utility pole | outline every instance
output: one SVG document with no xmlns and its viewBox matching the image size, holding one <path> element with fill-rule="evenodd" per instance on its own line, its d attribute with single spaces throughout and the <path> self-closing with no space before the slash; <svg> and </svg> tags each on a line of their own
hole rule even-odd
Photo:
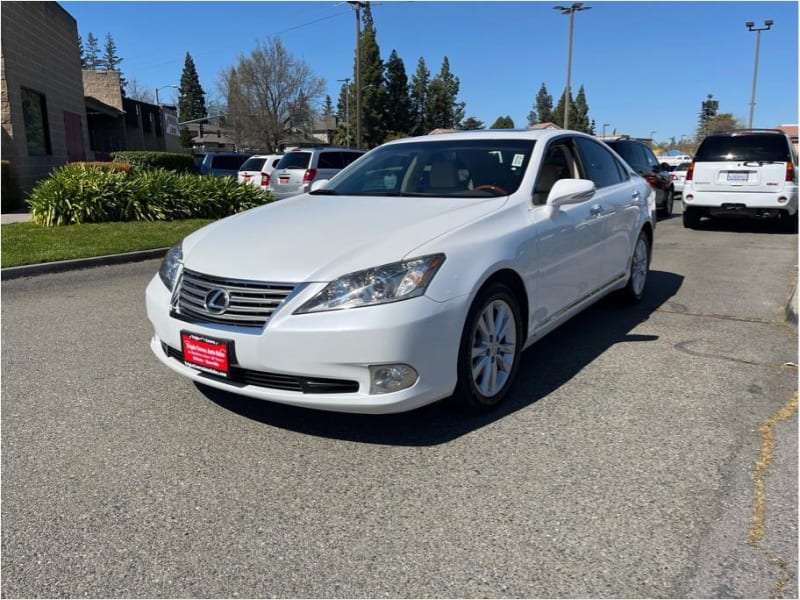
<svg viewBox="0 0 800 600">
<path fill-rule="evenodd" d="M 348 0 L 348 4 L 352 5 L 355 9 L 356 19 L 356 64 L 355 79 L 356 113 L 356 137 L 355 141 L 357 149 L 361 147 L 361 88 L 360 63 L 361 59 L 360 46 L 360 32 L 361 8 L 367 4 L 364 0 Z"/>
</svg>

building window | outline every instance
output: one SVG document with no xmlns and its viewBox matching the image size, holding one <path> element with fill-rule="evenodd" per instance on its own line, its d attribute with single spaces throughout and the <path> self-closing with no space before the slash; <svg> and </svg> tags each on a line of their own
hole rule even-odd
<svg viewBox="0 0 800 600">
<path fill-rule="evenodd" d="M 28 154 L 32 156 L 43 156 L 52 154 L 45 96 L 25 88 L 21 88 L 22 103 L 27 142 Z"/>
</svg>

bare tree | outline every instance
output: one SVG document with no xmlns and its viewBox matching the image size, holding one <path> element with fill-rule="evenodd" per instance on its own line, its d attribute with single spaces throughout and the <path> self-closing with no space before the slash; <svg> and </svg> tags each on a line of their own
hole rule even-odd
<svg viewBox="0 0 800 600">
<path fill-rule="evenodd" d="M 127 85 L 126 96 L 131 99 L 143 102 L 152 103 L 154 102 L 154 97 L 152 92 L 141 84 L 136 78 L 132 78 L 127 81 Z"/>
<path fill-rule="evenodd" d="M 261 148 L 265 151 L 277 151 L 289 132 L 296 128 L 309 132 L 314 118 L 312 105 L 321 103 L 325 88 L 325 81 L 314 74 L 307 63 L 292 56 L 283 45 L 279 38 L 271 38 L 267 43 L 259 43 L 249 56 L 241 54 L 236 65 L 223 70 L 220 79 L 220 90 L 226 102 L 226 123 L 231 130 L 237 145 Z"/>
</svg>

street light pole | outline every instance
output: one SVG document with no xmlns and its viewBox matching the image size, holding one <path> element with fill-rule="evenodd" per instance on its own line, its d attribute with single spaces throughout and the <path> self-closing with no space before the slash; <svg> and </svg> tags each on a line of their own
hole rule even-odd
<svg viewBox="0 0 800 600">
<path fill-rule="evenodd" d="M 569 14 L 570 18 L 568 50 L 567 73 L 565 96 L 564 117 L 564 129 L 568 129 L 569 109 L 571 93 L 570 89 L 571 79 L 572 48 L 573 42 L 574 18 L 574 13 L 578 11 L 582 11 L 591 9 L 591 7 L 584 6 L 582 2 L 577 2 L 568 7 L 559 5 L 554 7 L 555 10 L 559 10 L 563 14 Z"/>
<path fill-rule="evenodd" d="M 606 132 L 606 128 L 611 125 L 607 123 L 604 123 L 603 126 L 603 134 L 602 134 L 605 139 Z"/>
<path fill-rule="evenodd" d="M 753 121 L 755 104 L 757 79 L 759 58 L 761 32 L 771 29 L 774 22 L 773 20 L 765 20 L 764 23 L 765 27 L 757 28 L 754 27 L 754 22 L 749 21 L 745 24 L 749 31 L 755 31 L 757 35 L 754 72 L 749 117 L 748 128 L 753 128 Z"/>
<path fill-rule="evenodd" d="M 167 85 L 159 87 L 155 89 L 156 105 L 160 106 L 159 95 L 159 90 L 169 88 L 179 89 L 179 85 L 169 84 L 171 85 Z"/>
<path fill-rule="evenodd" d="M 349 93 L 350 91 L 349 86 L 350 78 L 346 78 L 337 80 L 339 82 L 344 82 L 346 90 L 345 92 L 346 112 L 345 116 L 346 122 L 346 144 L 349 149 L 350 146 L 350 137 L 349 102 Z"/>
</svg>

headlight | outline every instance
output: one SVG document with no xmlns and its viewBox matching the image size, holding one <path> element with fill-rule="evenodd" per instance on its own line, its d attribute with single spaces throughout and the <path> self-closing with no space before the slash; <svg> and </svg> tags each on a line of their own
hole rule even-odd
<svg viewBox="0 0 800 600">
<path fill-rule="evenodd" d="M 428 285 L 446 258 L 443 254 L 436 254 L 381 266 L 349 274 L 331 282 L 310 300 L 296 310 L 295 314 L 346 309 L 394 302 L 423 295 Z"/>
<path fill-rule="evenodd" d="M 172 291 L 174 286 L 177 273 L 179 268 L 183 261 L 182 244 L 179 243 L 168 251 L 162 261 L 159 271 L 159 275 L 162 281 L 168 290 Z"/>
</svg>

